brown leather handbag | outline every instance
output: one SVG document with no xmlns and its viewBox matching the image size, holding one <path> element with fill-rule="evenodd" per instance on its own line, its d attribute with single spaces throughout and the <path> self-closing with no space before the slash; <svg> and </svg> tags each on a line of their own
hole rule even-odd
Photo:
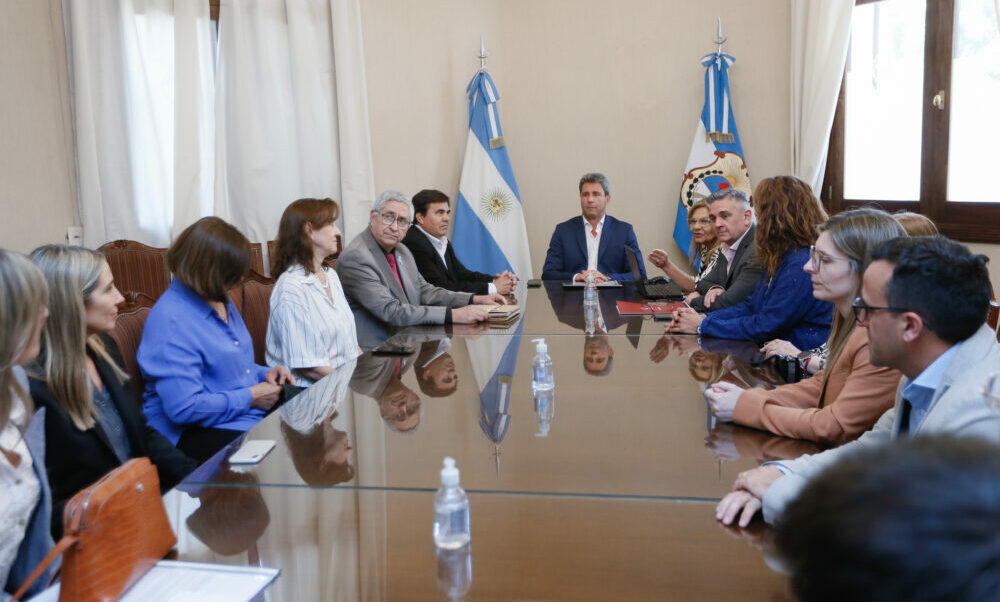
<svg viewBox="0 0 1000 602">
<path fill-rule="evenodd" d="M 176 538 L 169 524 L 160 494 L 158 473 L 148 458 L 135 458 L 110 472 L 93 485 L 77 493 L 64 507 L 64 536 L 16 593 L 13 600 L 18 600 L 43 571 L 62 553 L 60 601 L 84 602 L 116 600 L 175 545 Z"/>
</svg>

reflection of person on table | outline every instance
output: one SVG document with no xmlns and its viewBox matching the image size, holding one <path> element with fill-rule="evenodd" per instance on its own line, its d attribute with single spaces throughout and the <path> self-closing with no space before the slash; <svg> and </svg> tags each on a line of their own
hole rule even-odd
<svg viewBox="0 0 1000 602">
<path fill-rule="evenodd" d="M 411 389 L 402 383 L 401 377 L 415 361 L 415 353 L 405 356 L 380 356 L 369 353 L 360 357 L 350 383 L 350 389 L 375 399 L 379 407 L 380 414 L 390 429 L 400 432 L 412 431 L 419 425 L 422 413 L 422 403 L 418 395 Z M 392 340 L 392 344 L 412 346 L 422 343 L 419 335 L 398 335 Z"/>
<path fill-rule="evenodd" d="M 225 556 L 232 556 L 255 548 L 258 540 L 270 524 L 270 514 L 261 493 L 257 476 L 253 473 L 237 472 L 227 467 L 213 477 L 213 482 L 219 484 L 201 487 L 196 493 L 201 505 L 186 519 L 187 529 L 211 550 Z"/>
<path fill-rule="evenodd" d="M 714 453 L 719 458 L 724 460 L 753 459 L 761 462 L 796 458 L 804 454 L 818 452 L 821 448 L 814 443 L 802 440 L 778 436 L 758 430 L 739 426 L 724 422 L 716 422 L 705 441 L 705 447 Z"/>
<path fill-rule="evenodd" d="M 613 367 L 614 351 L 609 342 L 607 334 L 602 331 L 599 331 L 593 335 L 589 335 L 585 338 L 584 343 L 583 366 L 587 373 L 596 376 L 604 376 L 610 373 Z"/>
<path fill-rule="evenodd" d="M 815 298 L 834 303 L 837 311 L 832 324 L 828 347 L 830 351 L 830 367 L 814 377 L 768 391 L 758 388 L 747 389 L 721 382 L 705 392 L 705 396 L 713 413 L 720 419 L 786 436 L 811 440 L 824 444 L 839 444 L 853 439 L 873 426 L 876 420 L 892 406 L 900 373 L 892 368 L 873 366 L 869 358 L 869 344 L 865 329 L 856 328 L 851 305 L 860 292 L 862 274 L 874 249 L 884 242 L 905 235 L 900 225 L 887 213 L 871 208 L 863 208 L 838 214 L 819 228 L 820 234 L 803 269 L 811 275 Z"/>
<path fill-rule="evenodd" d="M 352 360 L 342 365 L 279 409 L 281 420 L 281 431 L 294 466 L 301 478 L 309 485 L 332 485 L 351 480 L 356 470 L 348 463 L 353 449 L 345 431 L 335 428 L 332 422 L 339 416 L 338 411 L 346 396 L 349 381 L 355 369 L 356 361 Z"/>
<path fill-rule="evenodd" d="M 414 370 L 421 392 L 431 397 L 443 397 L 451 394 L 457 389 L 458 379 L 454 360 L 450 354 L 451 340 L 447 338 L 443 338 L 437 341 L 429 341 L 422 343 L 414 366 Z"/>
</svg>

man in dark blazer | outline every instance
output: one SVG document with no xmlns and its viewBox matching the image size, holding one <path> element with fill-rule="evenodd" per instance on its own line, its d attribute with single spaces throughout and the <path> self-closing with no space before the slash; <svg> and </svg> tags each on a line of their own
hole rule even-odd
<svg viewBox="0 0 1000 602">
<path fill-rule="evenodd" d="M 338 259 L 336 269 L 355 319 L 359 345 L 366 350 L 376 347 L 401 328 L 425 324 L 467 324 L 486 320 L 490 309 L 486 306 L 507 303 L 501 295 L 478 295 L 451 291 L 431 285 L 422 277 L 408 248 L 400 243 L 410 224 L 412 211 L 410 200 L 400 191 L 386 191 L 377 199 L 371 212 L 369 226 L 349 243 Z"/>
<path fill-rule="evenodd" d="M 645 280 L 645 268 L 632 225 L 607 215 L 606 208 L 610 201 L 610 183 L 604 175 L 597 173 L 587 173 L 580 179 L 579 188 L 582 214 L 557 225 L 551 238 L 542 273 L 542 280 L 585 281 L 591 273 L 597 283 L 609 280 L 632 281 L 633 277 L 626 257 L 625 246 L 630 246 L 635 250 L 642 275 Z"/>
<path fill-rule="evenodd" d="M 414 222 L 407 232 L 403 242 L 412 253 L 418 269 L 425 280 L 435 286 L 449 290 L 482 294 L 510 294 L 517 278 L 508 271 L 495 276 L 466 269 L 456 256 L 447 236 L 451 213 L 450 198 L 440 191 L 423 189 L 412 198 L 415 216 Z"/>
<path fill-rule="evenodd" d="M 753 214 L 749 201 L 743 192 L 735 189 L 724 189 L 715 192 L 706 199 L 709 206 L 709 212 L 715 226 L 717 236 L 722 243 L 722 255 L 709 273 L 696 284 L 696 291 L 687 297 L 687 301 L 692 308 L 700 312 L 710 312 L 738 304 L 753 292 L 764 271 L 757 261 L 755 241 L 756 227 L 753 220 Z"/>
</svg>

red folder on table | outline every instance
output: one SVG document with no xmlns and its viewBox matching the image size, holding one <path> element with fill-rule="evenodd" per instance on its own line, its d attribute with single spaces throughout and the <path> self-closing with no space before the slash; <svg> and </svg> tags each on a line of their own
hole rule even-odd
<svg viewBox="0 0 1000 602">
<path fill-rule="evenodd" d="M 669 314 L 687 305 L 681 301 L 673 302 L 657 301 L 631 302 L 619 300 L 616 303 L 619 314 L 623 316 L 636 315 L 652 315 Z"/>
</svg>

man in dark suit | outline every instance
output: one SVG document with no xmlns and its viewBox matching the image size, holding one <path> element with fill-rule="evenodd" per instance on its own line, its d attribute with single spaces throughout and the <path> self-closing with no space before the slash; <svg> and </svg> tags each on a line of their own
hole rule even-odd
<svg viewBox="0 0 1000 602">
<path fill-rule="evenodd" d="M 692 308 L 700 312 L 708 312 L 726 308 L 738 304 L 753 292 L 762 275 L 763 271 L 756 258 L 755 236 L 756 232 L 751 206 L 745 194 L 735 188 L 718 190 L 707 198 L 710 216 L 714 223 L 717 237 L 722 243 L 722 255 L 709 273 L 696 284 L 696 291 L 687 297 L 687 301 Z"/>
<path fill-rule="evenodd" d="M 542 273 L 543 280 L 584 281 L 592 274 L 598 283 L 610 280 L 629 281 L 633 279 L 626 257 L 625 246 L 630 246 L 636 251 L 641 273 L 645 279 L 644 264 L 632 226 L 606 214 L 606 208 L 610 201 L 610 183 L 604 175 L 597 173 L 587 173 L 580 179 L 579 188 L 582 214 L 557 225 L 551 238 Z"/>
<path fill-rule="evenodd" d="M 440 191 L 425 189 L 413 196 L 414 223 L 402 241 L 411 252 L 420 273 L 426 281 L 435 286 L 453 291 L 480 294 L 510 294 L 517 278 L 508 271 L 492 277 L 485 273 L 469 270 L 459 261 L 447 236 L 451 212 L 449 197 Z"/>
</svg>

